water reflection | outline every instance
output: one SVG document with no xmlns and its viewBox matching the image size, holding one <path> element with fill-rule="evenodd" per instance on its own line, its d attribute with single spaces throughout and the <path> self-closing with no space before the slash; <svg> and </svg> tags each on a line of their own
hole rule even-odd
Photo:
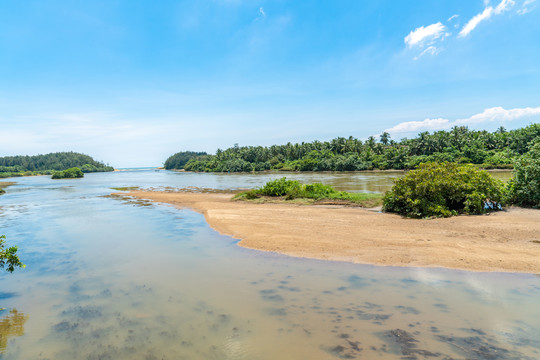
<svg viewBox="0 0 540 360">
<path fill-rule="evenodd" d="M 20 312 L 16 309 L 11 309 L 6 316 L 1 313 L 5 311 L 0 311 L 0 331 L 0 356 L 6 350 L 8 343 L 10 337 L 22 336 L 24 333 L 24 325 L 28 318 L 28 316 Z"/>
</svg>

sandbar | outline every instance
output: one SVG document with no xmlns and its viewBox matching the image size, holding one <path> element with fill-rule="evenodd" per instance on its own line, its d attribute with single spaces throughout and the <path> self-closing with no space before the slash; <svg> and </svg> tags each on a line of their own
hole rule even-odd
<svg viewBox="0 0 540 360">
<path fill-rule="evenodd" d="M 355 207 L 304 205 L 281 203 L 269 203 L 259 204 L 242 201 L 231 201 L 234 194 L 222 193 L 144 191 L 128 191 L 129 196 L 170 204 L 182 208 L 189 208 L 203 214 L 211 227 L 220 233 L 240 240 L 237 245 L 252 249 L 275 252 L 296 257 L 390 266 L 431 267 L 440 267 L 473 271 L 498 272 L 511 272 L 540 274 L 540 210 L 513 208 L 485 215 L 432 219 L 409 219 L 393 214 L 377 212 Z"/>
</svg>

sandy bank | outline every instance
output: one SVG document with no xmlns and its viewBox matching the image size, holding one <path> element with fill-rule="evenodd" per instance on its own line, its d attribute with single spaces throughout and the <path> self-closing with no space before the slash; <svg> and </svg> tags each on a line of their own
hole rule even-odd
<svg viewBox="0 0 540 360">
<path fill-rule="evenodd" d="M 523 272 L 540 274 L 540 210 L 513 208 L 507 211 L 481 216 L 463 216 L 444 219 L 425 220 L 405 219 L 396 215 L 379 213 L 357 208 L 312 206 L 302 206 L 286 204 L 257 204 L 230 201 L 232 194 L 151 192 L 145 191 L 130 191 L 130 196 L 186 207 L 204 214 L 211 227 L 223 234 L 240 239 L 239 246 L 260 250 L 278 252 L 292 256 L 382 265 L 432 267 L 443 267 L 479 271 Z"/>
</svg>

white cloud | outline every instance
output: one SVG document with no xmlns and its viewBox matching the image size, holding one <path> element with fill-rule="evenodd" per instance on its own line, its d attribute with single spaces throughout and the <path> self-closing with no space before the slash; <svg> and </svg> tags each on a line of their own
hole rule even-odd
<svg viewBox="0 0 540 360">
<path fill-rule="evenodd" d="M 525 0 L 522 5 L 521 8 L 516 12 L 520 15 L 523 15 L 529 13 L 533 9 L 528 6 L 531 5 L 537 0 Z"/>
<path fill-rule="evenodd" d="M 266 14 L 263 8 L 264 7 L 260 7 L 259 10 L 259 14 L 264 17 L 266 17 Z"/>
<path fill-rule="evenodd" d="M 493 13 L 493 8 L 491 7 L 486 7 L 482 13 L 475 15 L 472 19 L 468 21 L 466 25 L 463 27 L 458 36 L 463 37 L 467 36 L 470 32 L 474 30 L 479 23 L 491 17 Z"/>
<path fill-rule="evenodd" d="M 471 32 L 482 22 L 489 19 L 494 15 L 498 15 L 511 9 L 515 4 L 514 0 L 502 0 L 495 8 L 487 5 L 490 3 L 486 3 L 485 9 L 480 13 L 476 15 L 468 21 L 459 33 L 458 37 L 466 37 Z"/>
<path fill-rule="evenodd" d="M 450 128 L 450 121 L 447 119 L 440 118 L 436 119 L 426 119 L 422 121 L 414 121 L 404 122 L 397 125 L 384 131 L 391 134 L 400 133 L 407 133 L 423 131 L 429 131 Z"/>
<path fill-rule="evenodd" d="M 404 42 L 410 47 L 414 47 L 417 46 L 422 47 L 426 45 L 431 45 L 438 39 L 445 36 L 446 27 L 440 22 L 426 26 L 427 27 L 422 26 L 412 31 L 404 38 Z"/>
<path fill-rule="evenodd" d="M 453 15 L 447 19 L 448 22 L 452 21 L 452 20 L 457 18 L 460 16 L 457 14 L 455 14 Z"/>
<path fill-rule="evenodd" d="M 476 114 L 468 118 L 456 120 L 453 125 L 472 125 L 480 123 L 489 122 L 497 122 L 501 123 L 510 121 L 522 118 L 536 115 L 540 115 L 540 107 L 532 108 L 531 107 L 523 108 L 509 109 L 507 110 L 501 107 L 492 107 L 494 108 L 485 109 L 482 113 Z"/>
<path fill-rule="evenodd" d="M 442 118 L 430 119 L 426 119 L 422 121 L 414 121 L 404 122 L 385 130 L 387 132 L 391 134 L 397 134 L 416 133 L 424 131 L 433 131 L 449 129 L 454 126 L 472 126 L 484 123 L 497 123 L 501 124 L 515 120 L 536 116 L 540 116 L 540 107 L 532 107 L 509 109 L 508 110 L 501 107 L 494 107 L 486 109 L 482 112 L 467 118 L 452 121 Z"/>
<path fill-rule="evenodd" d="M 499 4 L 494 10 L 495 14 L 501 14 L 501 13 L 509 10 L 515 5 L 515 1 L 513 0 L 502 0 Z"/>
</svg>

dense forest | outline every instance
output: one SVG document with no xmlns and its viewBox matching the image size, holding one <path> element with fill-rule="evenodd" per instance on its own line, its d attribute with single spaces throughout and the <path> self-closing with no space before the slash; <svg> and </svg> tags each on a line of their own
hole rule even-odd
<svg viewBox="0 0 540 360">
<path fill-rule="evenodd" d="M 513 168 L 513 163 L 524 154 L 528 152 L 534 142 L 540 141 L 540 124 L 536 123 L 523 128 L 508 131 L 502 127 L 493 132 L 470 130 L 466 127 L 455 127 L 448 131 L 423 132 L 413 139 L 392 140 L 388 133 L 382 133 L 378 139 L 373 136 L 364 141 L 351 137 L 347 138 L 339 137 L 330 141 L 274 145 L 269 147 L 257 146 L 234 146 L 225 150 L 218 149 L 215 155 L 198 155 L 192 152 L 185 152 L 172 155 L 165 163 L 168 169 L 183 169 L 187 171 L 210 172 L 245 172 L 271 170 L 292 171 L 351 171 L 381 169 L 411 169 L 429 161 L 442 162 L 472 163 L 486 169 L 499 168 Z M 177 163 L 175 158 L 182 154 L 182 162 Z"/>
<path fill-rule="evenodd" d="M 30 156 L 14 156 L 0 157 L 0 177 L 20 176 L 27 175 L 50 174 L 56 171 L 60 171 L 75 167 L 79 168 L 84 172 L 100 172 L 113 171 L 114 168 L 97 161 L 88 155 L 72 152 L 58 152 L 49 154 Z"/>
<path fill-rule="evenodd" d="M 185 165 L 190 159 L 198 157 L 207 155 L 207 152 L 197 152 L 186 151 L 180 152 L 175 154 L 171 156 L 165 161 L 164 166 L 165 169 L 183 169 Z"/>
</svg>

